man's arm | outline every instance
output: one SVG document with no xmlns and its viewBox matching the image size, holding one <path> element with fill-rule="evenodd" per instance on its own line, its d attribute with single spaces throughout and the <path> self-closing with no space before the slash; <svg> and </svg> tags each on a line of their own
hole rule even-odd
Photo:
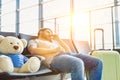
<svg viewBox="0 0 120 80">
<path fill-rule="evenodd" d="M 71 52 L 71 50 L 67 44 L 61 39 L 59 37 L 57 34 L 54 34 L 53 37 L 53 39 L 57 41 L 60 45 L 61 47 L 62 45 L 62 49 L 63 47 L 66 52 Z"/>
<path fill-rule="evenodd" d="M 61 48 L 59 47 L 51 49 L 45 48 L 38 48 L 33 46 L 29 46 L 28 49 L 31 53 L 31 54 L 42 55 L 55 54 L 61 51 Z"/>
</svg>

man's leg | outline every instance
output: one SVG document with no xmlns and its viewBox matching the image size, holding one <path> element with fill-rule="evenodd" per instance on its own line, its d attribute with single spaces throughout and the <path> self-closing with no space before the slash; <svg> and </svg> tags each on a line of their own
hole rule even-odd
<svg viewBox="0 0 120 80">
<path fill-rule="evenodd" d="M 85 80 L 84 77 L 84 64 L 82 60 L 78 58 L 68 55 L 60 55 L 58 56 L 52 61 L 51 66 L 53 69 L 59 70 L 63 72 L 67 72 L 65 73 L 70 72 L 71 74 L 71 79 L 74 80 Z"/>
<path fill-rule="evenodd" d="M 89 80 L 101 80 L 102 74 L 102 69 L 103 65 L 101 60 L 95 57 L 89 55 L 83 54 L 72 54 L 72 55 L 77 57 L 83 60 L 85 67 L 86 70 L 89 71 Z"/>
</svg>

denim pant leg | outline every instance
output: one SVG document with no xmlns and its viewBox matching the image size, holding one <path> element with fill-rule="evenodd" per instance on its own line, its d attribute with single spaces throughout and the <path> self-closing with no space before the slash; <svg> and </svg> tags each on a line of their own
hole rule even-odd
<svg viewBox="0 0 120 80">
<path fill-rule="evenodd" d="M 101 80 L 102 74 L 102 70 L 103 66 L 102 61 L 98 58 L 85 54 L 71 54 L 74 56 L 79 58 L 83 60 L 85 67 L 85 69 L 89 71 L 89 80 Z"/>
<path fill-rule="evenodd" d="M 82 60 L 78 58 L 68 55 L 60 55 L 56 57 L 55 57 L 52 62 L 51 65 L 52 68 L 58 70 L 63 71 L 61 72 L 69 73 L 70 71 L 71 75 L 71 79 L 74 80 L 85 80 L 84 77 L 84 64 Z"/>
</svg>

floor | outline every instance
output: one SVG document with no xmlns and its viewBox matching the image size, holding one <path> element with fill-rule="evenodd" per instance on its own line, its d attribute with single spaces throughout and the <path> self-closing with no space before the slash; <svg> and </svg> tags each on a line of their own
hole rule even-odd
<svg viewBox="0 0 120 80">
<path fill-rule="evenodd" d="M 71 80 L 71 78 L 70 78 L 66 80 Z"/>
<path fill-rule="evenodd" d="M 66 80 L 71 80 L 71 78 L 67 77 L 69 78 L 65 79 Z M 86 80 L 86 76 L 85 79 Z"/>
</svg>

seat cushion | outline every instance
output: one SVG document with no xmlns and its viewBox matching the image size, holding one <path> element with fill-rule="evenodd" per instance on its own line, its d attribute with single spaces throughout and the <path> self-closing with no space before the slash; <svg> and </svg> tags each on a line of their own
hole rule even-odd
<svg viewBox="0 0 120 80">
<path fill-rule="evenodd" d="M 6 37 L 7 36 L 11 36 L 18 37 L 16 33 L 14 32 L 0 32 L 0 35 L 2 35 Z"/>
<path fill-rule="evenodd" d="M 26 39 L 27 41 L 27 42 L 31 39 L 35 38 L 36 36 L 29 35 L 21 33 L 20 33 L 18 37 L 21 39 Z M 30 57 L 28 56 L 32 54 L 29 52 L 27 47 L 26 47 L 23 52 L 22 54 L 27 56 Z"/>
<path fill-rule="evenodd" d="M 24 34 L 23 33 L 19 33 L 19 36 L 17 36 L 21 39 L 26 39 L 28 41 L 31 39 L 35 38 L 36 36 Z"/>
</svg>

